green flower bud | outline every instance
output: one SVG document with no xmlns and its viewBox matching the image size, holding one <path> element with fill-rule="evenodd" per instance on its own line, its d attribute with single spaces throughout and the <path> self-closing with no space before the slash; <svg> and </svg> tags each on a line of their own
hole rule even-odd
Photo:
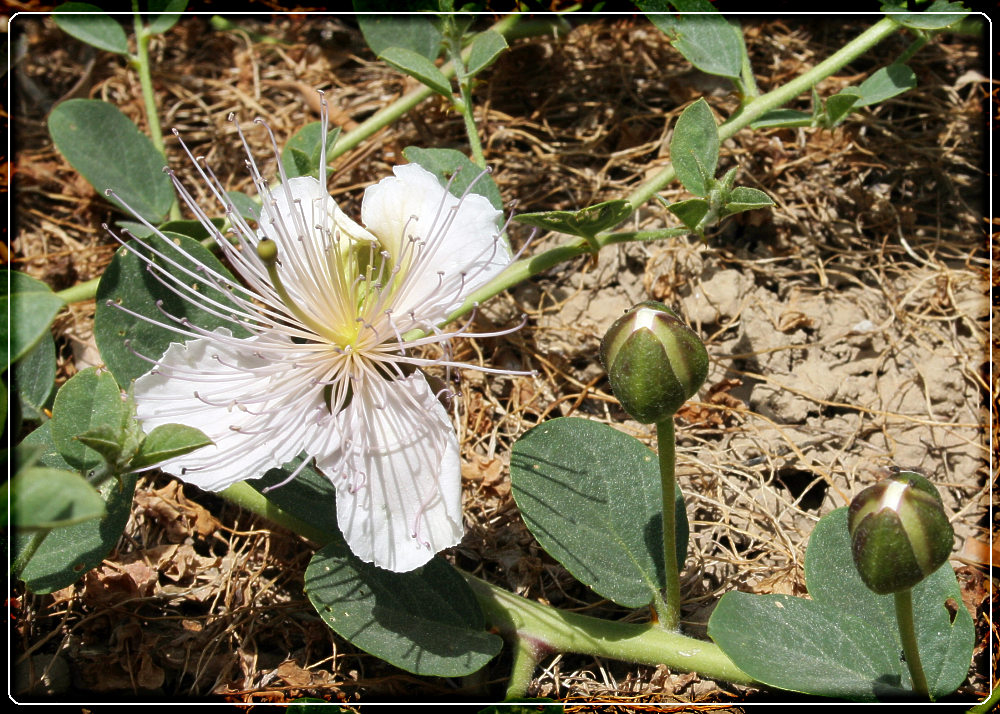
<svg viewBox="0 0 1000 714">
<path fill-rule="evenodd" d="M 911 471 L 902 471 L 862 491 L 853 499 L 849 509 L 848 526 L 851 537 L 854 562 L 862 579 L 871 590 L 879 594 L 893 593 L 911 588 L 938 569 L 948 559 L 953 546 L 954 532 L 945 514 L 939 492 L 924 476 Z"/>
<path fill-rule="evenodd" d="M 672 310 L 659 302 L 647 301 L 635 306 L 613 324 L 604 337 L 601 347 L 601 359 L 608 372 L 612 390 L 626 412 L 641 423 L 654 423 L 673 416 L 683 403 L 694 395 L 707 377 L 708 358 L 705 346 L 699 338 Z"/>
</svg>

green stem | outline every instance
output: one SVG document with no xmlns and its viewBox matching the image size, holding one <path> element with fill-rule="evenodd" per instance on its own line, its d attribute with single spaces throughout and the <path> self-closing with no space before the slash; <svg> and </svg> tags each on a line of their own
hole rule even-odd
<svg viewBox="0 0 1000 714">
<path fill-rule="evenodd" d="M 680 620 L 680 583 L 676 549 L 675 488 L 675 440 L 673 416 L 672 415 L 657 423 L 657 441 L 661 486 L 663 539 L 665 578 L 664 597 L 667 611 L 658 613 L 661 627 L 670 630 L 678 630 Z"/>
<path fill-rule="evenodd" d="M 320 546 L 324 546 L 335 539 L 326 531 L 315 527 L 276 506 L 264 496 L 245 482 L 241 481 L 226 488 L 220 493 L 224 498 L 246 510 L 262 516 L 312 541 Z"/>
<path fill-rule="evenodd" d="M 984 701 L 968 710 L 968 714 L 988 714 L 988 712 L 992 711 L 997 704 L 1000 704 L 1000 687 L 995 687 L 989 697 Z"/>
<path fill-rule="evenodd" d="M 894 62 L 901 64 L 908 61 L 924 46 L 928 43 L 930 38 L 927 34 L 921 33 Z"/>
<path fill-rule="evenodd" d="M 133 19 L 136 38 L 137 54 L 131 58 L 131 63 L 136 70 L 139 77 L 144 103 L 144 107 L 151 139 L 158 152 L 167 160 L 161 125 L 159 121 L 151 75 L 150 63 L 148 53 L 148 44 L 153 34 L 143 25 L 138 8 L 138 0 L 132 0 Z M 178 220 L 182 217 L 178 200 L 175 193 L 169 214 L 171 220 Z"/>
<path fill-rule="evenodd" d="M 478 135 L 478 131 L 473 114 L 474 111 L 472 101 L 471 93 L 466 82 L 459 82 L 461 101 L 456 103 L 456 107 L 462 114 L 473 162 L 482 169 L 486 169 L 486 161 L 484 156 L 481 142 Z"/>
<path fill-rule="evenodd" d="M 335 145 L 327 154 L 330 161 L 349 151 L 376 132 L 397 120 L 423 101 L 435 93 L 431 88 L 422 85 L 407 93 L 391 104 L 370 117 L 353 130 L 339 137 Z M 505 37 L 516 25 L 521 16 L 514 14 L 502 18 L 491 28 Z M 455 76 L 455 63 L 449 62 L 440 68 L 443 74 L 449 79 Z M 461 56 L 467 59 L 469 48 Z"/>
<path fill-rule="evenodd" d="M 452 21 L 447 42 L 448 52 L 451 59 L 451 64 L 455 71 L 455 75 L 461 98 L 452 100 L 455 107 L 462 115 L 473 162 L 482 169 L 486 168 L 486 163 L 474 116 L 474 107 L 471 89 L 471 78 L 466 70 L 465 61 L 461 52 L 461 35 Z"/>
<path fill-rule="evenodd" d="M 787 84 L 758 97 L 741 108 L 727 121 L 720 125 L 718 130 L 720 142 L 731 137 L 767 112 L 782 106 L 842 68 L 896 31 L 900 26 L 889 17 L 885 17 L 825 60 Z M 669 165 L 630 194 L 627 199 L 634 208 L 638 208 L 676 177 L 673 165 Z"/>
<path fill-rule="evenodd" d="M 83 301 L 95 298 L 98 285 L 101 278 L 98 277 L 62 290 L 55 293 L 55 295 L 67 303 L 71 303 Z"/>
<path fill-rule="evenodd" d="M 919 654 L 913 617 L 912 598 L 912 589 L 905 590 L 894 593 L 895 611 L 899 632 L 903 647 L 903 651 L 913 684 L 913 689 L 924 697 L 932 700 L 929 691 Z"/>
<path fill-rule="evenodd" d="M 719 127 L 720 141 L 729 138 L 768 111 L 778 108 L 849 63 L 894 32 L 899 26 L 887 16 L 881 20 L 821 63 L 787 84 L 757 98 L 742 108 L 728 121 Z M 475 292 L 448 319 L 448 323 L 469 312 L 475 306 L 516 284 L 558 264 L 588 252 L 594 252 L 607 245 L 632 239 L 637 240 L 647 239 L 639 233 L 632 234 L 635 238 L 627 238 L 627 234 L 601 234 L 595 237 L 592 245 L 579 238 L 540 254 L 515 262 L 492 281 Z M 627 199 L 635 209 L 676 178 L 674 166 L 669 164 L 658 174 L 631 193 Z M 678 235 L 690 232 L 685 229 L 666 229 Z"/>
<path fill-rule="evenodd" d="M 489 623 L 509 640 L 526 642 L 538 656 L 546 653 L 567 652 L 604 657 L 646 665 L 665 665 L 673 670 L 696 671 L 705 677 L 742 684 L 756 684 L 754 680 L 736 666 L 717 645 L 651 625 L 610 621 L 554 608 L 511 593 L 468 574 L 463 574 L 470 585 Z"/>
<path fill-rule="evenodd" d="M 745 104 L 760 96 L 760 90 L 757 84 L 746 46 L 745 40 L 742 45 L 741 58 L 741 64 L 740 87 L 742 95 L 742 99 L 741 104 Z"/>
<path fill-rule="evenodd" d="M 532 679 L 539 660 L 539 653 L 528 638 L 517 638 L 512 645 L 512 660 L 511 673 L 503 701 L 507 702 L 519 700 L 525 697 Z"/>
</svg>

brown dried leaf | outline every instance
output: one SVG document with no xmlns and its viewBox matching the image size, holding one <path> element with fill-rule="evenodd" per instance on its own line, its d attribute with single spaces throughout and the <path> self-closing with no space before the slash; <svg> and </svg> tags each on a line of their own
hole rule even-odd
<svg viewBox="0 0 1000 714">
<path fill-rule="evenodd" d="M 308 687 L 313 683 L 314 677 L 313 672 L 303 668 L 293 660 L 286 660 L 277 667 L 275 672 L 287 685 L 297 687 Z"/>
<path fill-rule="evenodd" d="M 209 536 L 219 528 L 219 522 L 205 508 L 187 499 L 184 494 L 182 484 L 177 481 L 171 481 L 160 490 L 148 491 L 137 491 L 135 497 L 137 511 L 149 516 L 166 531 L 168 537 L 171 541 L 179 543 L 192 536 L 205 537 Z"/>
</svg>

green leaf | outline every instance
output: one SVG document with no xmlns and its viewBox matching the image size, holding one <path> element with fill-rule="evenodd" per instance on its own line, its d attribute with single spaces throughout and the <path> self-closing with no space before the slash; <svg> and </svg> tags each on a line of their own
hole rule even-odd
<svg viewBox="0 0 1000 714">
<path fill-rule="evenodd" d="M 867 106 L 881 102 L 917 87 L 917 79 L 915 73 L 905 64 L 893 63 L 876 71 L 858 87 L 860 98 L 855 107 Z"/>
<path fill-rule="evenodd" d="M 238 215 L 245 220 L 252 221 L 257 221 L 260 215 L 261 207 L 259 203 L 249 196 L 240 192 L 230 191 L 227 195 Z"/>
<path fill-rule="evenodd" d="M 580 418 L 557 418 L 533 428 L 514 444 L 511 460 L 511 474 L 514 498 L 529 529 L 544 549 L 582 582 L 601 595 L 625 607 L 640 607 L 650 603 L 664 585 L 664 573 L 660 477 L 657 456 L 638 440 L 608 426 Z M 678 488 L 675 494 L 678 564 L 685 561 L 688 529 L 683 499 Z"/>
<path fill-rule="evenodd" d="M 278 469 L 270 469 L 262 478 L 248 480 L 249 484 L 282 510 L 330 535 L 330 543 L 313 556 L 307 569 L 305 587 L 310 600 L 322 618 L 335 632 L 371 654 L 413 673 L 443 676 L 459 676 L 478 670 L 498 652 L 501 645 L 499 638 L 487 633 L 479 606 L 464 579 L 442 559 L 435 559 L 417 570 L 407 573 L 394 573 L 362 562 L 350 552 L 337 527 L 336 506 L 336 488 L 328 478 L 311 466 L 301 467 L 302 455 Z M 298 469 L 294 480 L 287 480 Z"/>
<path fill-rule="evenodd" d="M 4 365 L 8 365 L 19 360 L 37 345 L 47 332 L 52 320 L 65 303 L 44 283 L 18 271 L 7 271 L 9 283 L 9 295 L 0 296 L 0 311 L 9 316 L 10 322 L 5 324 L 7 334 L 0 335 L 0 350 L 7 350 L 9 341 L 9 353 L 5 353 Z"/>
<path fill-rule="evenodd" d="M 122 431 L 119 426 L 112 426 L 105 424 L 98 424 L 84 432 L 77 434 L 74 439 L 100 454 L 107 465 L 113 469 L 118 463 L 122 454 Z"/>
<path fill-rule="evenodd" d="M 774 205 L 773 200 L 764 192 L 757 189 L 741 186 L 733 189 L 730 195 L 730 201 L 724 206 L 720 212 L 720 217 L 724 217 L 745 211 L 768 207 Z"/>
<path fill-rule="evenodd" d="M 826 119 L 825 127 L 833 127 L 840 123 L 857 104 L 860 98 L 860 94 L 858 88 L 852 87 L 848 87 L 840 92 L 827 98 L 825 103 Z"/>
<path fill-rule="evenodd" d="M 571 235 L 575 235 L 591 239 L 600 232 L 611 228 L 625 220 L 634 210 L 627 200 L 621 199 L 597 204 L 575 211 L 553 211 L 515 215 L 513 220 L 547 230 L 555 231 Z"/>
<path fill-rule="evenodd" d="M 19 530 L 31 531 L 63 527 L 103 516 L 105 512 L 105 503 L 96 489 L 77 472 L 43 467 L 29 467 L 18 472 L 10 484 L 10 500 L 13 523 Z"/>
<path fill-rule="evenodd" d="M 438 57 L 441 48 L 442 34 L 436 23 L 436 16 L 429 14 L 403 14 L 403 10 L 409 11 L 420 10 L 438 10 L 435 3 L 394 2 L 390 3 L 368 2 L 354 1 L 354 9 L 358 12 L 385 10 L 392 14 L 359 14 L 356 19 L 367 44 L 374 54 L 378 56 L 391 47 L 404 48 L 432 61 Z"/>
<path fill-rule="evenodd" d="M 68 34 L 99 49 L 125 55 L 129 54 L 126 34 L 118 22 L 98 7 L 87 3 L 77 2 L 68 2 L 55 7 L 53 19 L 57 26 Z"/>
<path fill-rule="evenodd" d="M 47 418 L 43 412 L 54 390 L 54 382 L 57 368 L 55 343 L 50 332 L 45 332 L 39 342 L 13 366 L 13 391 L 17 394 L 23 418 L 33 421 L 41 421 Z"/>
<path fill-rule="evenodd" d="M 676 216 L 688 228 L 693 231 L 697 231 L 700 223 L 707 213 L 709 209 L 709 203 L 703 199 L 699 198 L 695 198 L 677 202 L 668 206 L 668 210 Z"/>
<path fill-rule="evenodd" d="M 461 152 L 453 149 L 427 149 L 411 146 L 404 149 L 403 154 L 408 161 L 415 163 L 437 176 L 443 185 L 449 185 L 450 192 L 458 198 L 471 186 L 472 192 L 486 197 L 497 211 L 503 209 L 502 197 L 491 175 L 475 164 Z"/>
<path fill-rule="evenodd" d="M 96 368 L 89 368 L 76 374 L 62 386 L 55 397 L 51 427 L 52 439 L 62 457 L 75 469 L 89 470 L 101 465 L 103 460 L 99 454 L 75 438 L 96 427 L 105 426 L 118 430 L 114 433 L 119 434 L 123 421 L 124 407 L 119 388 L 113 376 L 107 372 L 98 372 Z M 114 438 L 115 442 L 120 442 L 120 438 Z"/>
<path fill-rule="evenodd" d="M 167 289 L 149 271 L 140 255 L 150 255 L 149 248 L 153 248 L 198 275 L 203 275 L 197 267 L 202 265 L 232 280 L 229 272 L 214 255 L 196 241 L 183 235 L 170 233 L 142 241 L 149 247 L 145 248 L 134 239 L 127 246 L 119 248 L 98 284 L 94 334 L 102 359 L 123 387 L 153 368 L 149 360 L 159 360 L 171 342 L 183 342 L 186 338 L 163 326 L 173 324 L 157 306 L 157 301 L 162 301 L 162 310 L 178 318 L 187 318 L 193 324 L 209 330 L 222 326 L 230 328 L 235 336 L 246 336 L 231 321 L 208 313 Z M 195 291 L 224 304 L 230 302 L 227 292 L 221 292 L 204 279 L 197 279 L 168 264 L 161 257 L 154 257 L 155 262 Z M 120 305 L 157 323 L 153 324 L 124 312 L 115 306 Z"/>
<path fill-rule="evenodd" d="M 428 87 L 444 96 L 451 98 L 453 94 L 449 80 L 436 66 L 433 62 L 422 55 L 409 49 L 401 47 L 389 47 L 380 52 L 378 57 L 394 68 L 417 79 Z"/>
<path fill-rule="evenodd" d="M 471 44 L 469 57 L 466 69 L 470 76 L 474 76 L 494 63 L 499 56 L 508 46 L 504 37 L 499 33 L 493 30 L 487 30 L 476 35 Z"/>
<path fill-rule="evenodd" d="M 185 454 L 214 443 L 198 429 L 183 424 L 166 424 L 157 426 L 152 430 L 141 444 L 137 453 L 130 463 L 132 469 L 143 468 Z"/>
<path fill-rule="evenodd" d="M 678 178 L 687 190 L 697 196 L 707 196 L 710 187 L 709 183 L 715 174 L 719 152 L 719 142 L 717 126 L 713 114 L 706 101 L 702 97 L 686 108 L 677 121 L 670 143 L 670 156 Z"/>
<path fill-rule="evenodd" d="M 158 226 L 158 230 L 164 233 L 173 233 L 180 234 L 199 241 L 209 238 L 214 234 L 209 231 L 201 221 L 192 219 L 181 219 L 164 222 Z M 224 219 L 218 218 L 210 218 L 211 222 L 217 230 L 221 231 L 225 224 Z M 130 231 L 134 235 L 138 237 L 153 235 L 156 232 L 147 230 L 143 235 Z"/>
<path fill-rule="evenodd" d="M 288 177 L 303 176 L 319 176 L 320 163 L 322 146 L 322 123 L 317 121 L 307 124 L 288 140 L 281 154 L 282 165 Z M 333 147 L 340 133 L 340 129 L 336 127 L 329 130 L 326 137 L 326 148 L 328 152 Z"/>
<path fill-rule="evenodd" d="M 162 171 L 166 159 L 155 148 L 151 140 L 114 106 L 100 100 L 71 99 L 57 104 L 48 117 L 48 129 L 55 145 L 68 162 L 104 197 L 106 189 L 112 189 L 139 215 L 156 225 L 165 218 L 175 198 L 170 178 Z M 121 202 L 109 198 L 115 204 L 124 207 Z"/>
<path fill-rule="evenodd" d="M 658 28 L 670 37 L 675 48 L 698 69 L 707 73 L 736 79 L 740 76 L 744 46 L 742 34 L 738 25 L 727 20 L 717 12 L 715 7 L 705 0 L 637 0 L 636 4 Z M 712 14 L 688 14 L 674 16 L 671 6 L 684 13 L 699 12 Z"/>
<path fill-rule="evenodd" d="M 311 166 L 308 155 L 296 148 L 292 147 L 286 147 L 282 154 L 282 158 L 283 166 L 286 172 L 290 177 L 305 176 L 316 173 Z"/>
<path fill-rule="evenodd" d="M 187 0 L 149 0 L 148 9 L 150 13 L 156 13 L 148 17 L 148 31 L 155 34 L 162 34 L 168 31 L 181 17 L 187 6 Z"/>
<path fill-rule="evenodd" d="M 806 555 L 806 582 L 812 600 L 781 595 L 754 595 L 738 592 L 727 593 L 719 602 L 709 622 L 709 633 L 738 667 L 752 677 L 771 686 L 806 693 L 864 701 L 901 698 L 913 693 L 907 665 L 900 657 L 902 647 L 895 619 L 893 595 L 876 595 L 863 584 L 853 562 L 847 524 L 847 508 L 839 508 L 821 519 L 811 536 Z M 914 616 L 919 650 L 932 696 L 938 699 L 954 691 L 966 679 L 975 638 L 973 621 L 963 604 L 954 572 L 947 563 L 913 589 Z"/>
<path fill-rule="evenodd" d="M 329 534 L 346 549 L 347 547 L 341 536 L 337 523 L 335 503 L 336 489 L 330 479 L 310 465 L 302 467 L 301 462 L 305 456 L 301 455 L 278 469 L 270 469 L 260 478 L 248 479 L 247 483 L 280 508 L 312 526 Z M 288 480 L 298 470 L 294 479 Z"/>
<path fill-rule="evenodd" d="M 73 467 L 61 456 L 51 437 L 51 420 L 42 423 L 39 427 L 30 433 L 15 447 L 15 455 L 14 460 L 20 469 L 36 465 L 59 469 L 72 471 Z"/>
<path fill-rule="evenodd" d="M 883 2 L 881 11 L 894 14 L 890 15 L 894 21 L 909 28 L 923 30 L 941 30 L 958 22 L 969 13 L 961 3 L 944 0 L 936 0 L 921 13 L 906 13 L 908 3 L 900 2 Z"/>
<path fill-rule="evenodd" d="M 500 651 L 502 640 L 485 631 L 485 622 L 474 595 L 460 574 L 444 560 L 436 558 L 416 570 L 405 573 L 394 573 L 360 561 L 340 543 L 333 543 L 316 552 L 305 572 L 305 590 L 315 609 L 331 629 L 366 652 L 414 674 L 444 676 L 462 676 L 479 670 Z"/>
<path fill-rule="evenodd" d="M 156 229 L 150 228 L 144 224 L 136 221 L 118 220 L 114 224 L 123 231 L 125 231 L 131 236 L 143 239 L 155 234 Z"/>
<path fill-rule="evenodd" d="M 49 593 L 72 584 L 87 571 L 101 564 L 118 541 L 130 515 L 136 476 L 127 475 L 117 479 L 109 479 L 98 489 L 106 505 L 106 511 L 103 517 L 50 531 L 19 576 L 31 591 L 37 593 Z M 18 448 L 38 448 L 43 451 L 38 463 L 53 468 L 71 468 L 60 456 L 52 440 L 49 421 L 44 423 L 23 440 Z M 12 549 L 15 558 L 28 546 L 34 534 L 30 532 L 16 533 Z"/>
<path fill-rule="evenodd" d="M 812 126 L 812 114 L 796 110 L 782 109 L 765 112 L 760 118 L 751 123 L 750 127 L 754 129 L 769 128 L 800 127 Z"/>
</svg>

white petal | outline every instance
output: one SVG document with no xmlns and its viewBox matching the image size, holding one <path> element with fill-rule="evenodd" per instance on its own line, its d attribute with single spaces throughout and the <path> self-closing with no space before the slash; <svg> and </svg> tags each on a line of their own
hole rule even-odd
<svg viewBox="0 0 1000 714">
<path fill-rule="evenodd" d="M 205 337 L 181 344 L 173 342 L 160 360 L 158 369 L 135 380 L 135 397 L 138 417 L 147 432 L 161 424 L 180 423 L 197 428 L 213 440 L 214 444 L 160 464 L 163 470 L 207 490 L 220 490 L 238 481 L 261 476 L 268 469 L 280 466 L 300 453 L 318 431 L 317 416 L 326 409 L 321 388 L 311 388 L 304 380 L 298 398 L 289 397 L 288 375 L 294 376 L 294 368 L 285 367 L 285 384 L 275 384 L 281 372 L 275 369 L 270 376 L 254 374 L 250 370 L 268 370 L 275 362 L 258 356 L 255 338 L 243 340 L 240 346 Z M 258 401 L 262 395 L 280 390 L 282 394 L 273 401 Z M 214 334 L 221 338 L 232 337 L 226 328 L 217 328 Z M 274 409 L 279 400 L 290 404 L 286 409 Z M 237 405 L 244 400 L 251 402 L 245 411 Z M 293 362 L 295 355 L 290 351 L 287 363 Z"/>
<path fill-rule="evenodd" d="M 299 238 L 297 228 L 305 228 L 304 232 L 318 241 L 323 237 L 323 232 L 314 230 L 317 225 L 328 231 L 335 226 L 343 234 L 357 241 L 374 241 L 375 237 L 350 218 L 342 211 L 334 200 L 314 177 L 292 177 L 285 185 L 274 188 L 271 192 L 272 205 L 264 204 L 259 224 L 266 235 L 287 250 L 298 249 L 298 245 L 288 245 L 278 228 L 282 225 L 291 238 Z M 323 214 L 324 205 L 326 209 L 325 221 Z M 317 242 L 317 247 L 321 249 L 322 245 Z"/>
<path fill-rule="evenodd" d="M 337 504 L 338 525 L 353 553 L 365 561 L 396 572 L 409 571 L 427 562 L 438 552 L 459 542 L 462 536 L 461 483 L 458 445 L 449 417 L 421 374 L 417 373 L 395 382 L 378 379 L 361 393 L 356 392 L 350 406 L 342 412 L 345 432 L 362 435 L 346 452 L 338 449 L 321 458 L 317 453 L 317 464 L 338 487 Z"/>
<path fill-rule="evenodd" d="M 393 306 L 395 312 L 406 314 L 412 310 L 432 320 L 449 313 L 463 302 L 467 294 L 489 281 L 510 263 L 511 255 L 505 239 L 498 237 L 501 215 L 483 195 L 470 193 L 461 201 L 446 190 L 434 175 L 416 164 L 393 167 L 395 175 L 365 189 L 361 214 L 364 225 L 392 255 L 396 263 L 406 251 L 406 242 L 411 235 L 427 242 L 414 267 L 423 274 L 408 276 L 409 288 Z M 438 291 L 438 272 L 443 273 L 446 280 L 465 275 L 462 294 L 451 291 Z"/>
</svg>

